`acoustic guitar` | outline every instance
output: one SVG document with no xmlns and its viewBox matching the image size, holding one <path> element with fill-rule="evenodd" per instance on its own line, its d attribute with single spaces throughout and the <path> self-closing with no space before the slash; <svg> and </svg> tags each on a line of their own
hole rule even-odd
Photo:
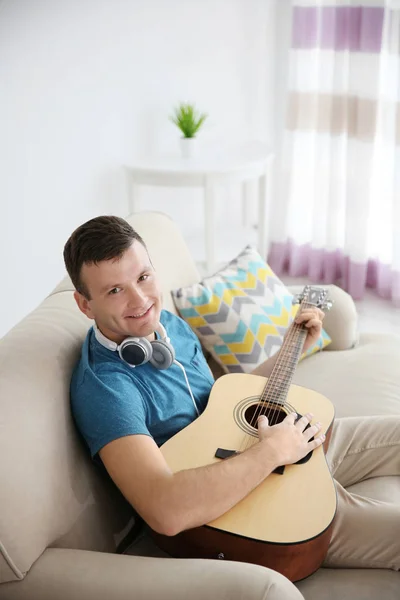
<svg viewBox="0 0 400 600">
<path fill-rule="evenodd" d="M 307 577 L 321 565 L 327 551 L 337 504 L 335 486 L 325 459 L 334 417 L 334 407 L 328 399 L 315 391 L 291 383 L 307 334 L 306 327 L 292 321 L 279 352 L 275 366 L 269 378 L 248 374 L 229 374 L 221 376 L 213 385 L 207 408 L 200 417 L 169 440 L 160 448 L 172 472 L 199 467 L 229 458 L 258 442 L 257 419 L 260 414 L 268 415 L 270 426 L 280 422 L 292 411 L 300 416 L 310 411 L 322 424 L 322 430 L 326 435 L 325 443 L 297 463 L 279 467 L 247 496 L 226 513 L 208 524 L 182 532 L 175 536 L 164 536 L 154 532 L 156 543 L 172 556 L 214 558 L 254 563 L 274 569 L 294 582 Z M 329 309 L 326 290 L 307 285 L 297 299 L 300 304 L 299 310 L 313 306 Z"/>
</svg>

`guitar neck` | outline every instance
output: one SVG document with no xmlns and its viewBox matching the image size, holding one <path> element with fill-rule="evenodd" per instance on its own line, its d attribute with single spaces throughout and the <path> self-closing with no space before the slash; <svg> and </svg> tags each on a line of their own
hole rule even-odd
<svg viewBox="0 0 400 600">
<path fill-rule="evenodd" d="M 284 404 L 299 360 L 302 353 L 305 340 L 307 336 L 307 330 L 304 325 L 293 322 L 290 326 L 285 336 L 283 344 L 279 351 L 275 365 L 259 400 L 272 400 L 277 403 Z M 307 303 L 301 303 L 300 310 L 307 307 Z"/>
</svg>

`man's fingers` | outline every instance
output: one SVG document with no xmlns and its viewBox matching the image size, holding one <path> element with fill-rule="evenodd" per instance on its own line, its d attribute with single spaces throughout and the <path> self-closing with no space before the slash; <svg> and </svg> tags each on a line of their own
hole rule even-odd
<svg viewBox="0 0 400 600">
<path fill-rule="evenodd" d="M 319 328 L 321 325 L 321 321 L 317 319 L 311 319 L 304 323 L 305 328 L 306 327 L 309 328 L 314 327 Z"/>
<path fill-rule="evenodd" d="M 314 440 L 308 442 L 308 450 L 311 451 L 322 445 L 325 441 L 326 437 L 324 434 L 321 434 L 321 435 L 315 438 L 314 439 Z"/>
<path fill-rule="evenodd" d="M 283 422 L 286 422 L 290 424 L 294 424 L 297 418 L 297 413 L 293 412 L 294 413 L 289 413 L 285 418 Z"/>
<path fill-rule="evenodd" d="M 260 415 L 257 420 L 258 429 L 260 430 L 264 430 L 268 428 L 269 424 L 269 423 L 268 419 L 266 415 Z"/>
<path fill-rule="evenodd" d="M 302 431 L 303 431 L 310 422 L 312 420 L 313 416 L 311 413 L 307 413 L 299 419 L 295 425 L 296 427 Z"/>
<path fill-rule="evenodd" d="M 314 307 L 316 308 L 306 308 L 301 311 L 297 316 L 296 314 L 296 318 L 300 317 L 303 315 L 312 315 L 317 316 L 322 319 L 325 315 L 325 314 L 321 309 Z"/>
<path fill-rule="evenodd" d="M 322 426 L 319 422 L 315 424 L 306 429 L 303 433 L 307 441 L 308 441 L 319 432 L 320 432 Z"/>
<path fill-rule="evenodd" d="M 304 309 L 300 314 L 296 315 L 295 320 L 296 323 L 301 323 L 305 321 L 309 321 L 312 319 L 319 321 L 317 322 L 323 321 L 324 317 L 325 317 L 325 313 L 319 309 Z"/>
</svg>

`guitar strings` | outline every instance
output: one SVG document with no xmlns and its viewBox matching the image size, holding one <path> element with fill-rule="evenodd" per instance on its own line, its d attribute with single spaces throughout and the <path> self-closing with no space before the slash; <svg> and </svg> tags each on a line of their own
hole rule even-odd
<svg viewBox="0 0 400 600">
<path fill-rule="evenodd" d="M 262 414 L 266 414 L 268 416 L 270 426 L 276 424 L 282 404 L 278 405 L 276 401 L 274 401 L 272 396 L 273 392 L 272 389 L 275 375 L 281 366 L 285 365 L 286 360 L 285 356 L 281 354 L 277 359 L 267 384 L 260 396 L 258 405 L 254 412 L 253 416 L 250 422 L 250 426 L 256 429 L 257 418 Z M 253 435 L 246 434 L 241 445 L 240 451 L 244 444 L 244 451 L 255 442 Z M 293 341 L 297 332 L 298 328 L 293 322 L 287 336 L 287 344 Z M 272 384 L 269 388 L 268 384 Z"/>
<path fill-rule="evenodd" d="M 260 396 L 259 401 L 249 424 L 255 429 L 257 429 L 256 424 L 259 416 L 264 414 L 268 417 L 269 425 L 274 425 L 278 419 L 279 409 L 276 402 L 273 401 L 272 391 L 273 383 L 275 375 L 274 375 L 284 363 L 285 357 L 281 353 L 278 357 L 270 376 L 267 384 Z M 252 435 L 246 434 L 241 445 L 241 450 L 244 442 L 244 450 L 248 449 L 254 443 L 254 439 Z M 287 335 L 287 344 L 294 339 L 295 329 L 295 323 L 293 322 Z M 271 414 L 273 415 L 272 420 L 271 419 Z"/>
<path fill-rule="evenodd" d="M 290 348 L 291 345 L 292 355 L 287 353 L 283 356 L 278 358 L 270 377 L 271 385 L 268 385 L 269 381 L 261 394 L 261 400 L 269 400 L 265 409 L 261 408 L 257 417 L 261 414 L 265 414 L 268 416 L 271 412 L 267 412 L 269 407 L 274 404 L 272 421 L 269 419 L 271 426 L 277 423 L 282 406 L 285 404 L 286 396 L 282 402 L 278 402 L 273 398 L 274 390 L 274 382 L 275 384 L 275 390 L 278 386 L 278 397 L 283 394 L 287 395 L 290 384 L 290 380 L 285 380 L 285 377 L 291 370 L 293 375 L 295 365 L 293 359 L 293 354 L 301 351 L 304 341 L 302 333 L 306 335 L 306 329 L 304 325 L 293 322 L 289 333 L 287 337 L 287 343 Z M 297 314 L 300 314 L 304 308 L 309 305 L 304 299 L 300 305 L 300 309 Z M 279 380 L 279 371 L 284 368 L 284 375 Z"/>
<path fill-rule="evenodd" d="M 258 442 L 258 440 L 257 436 L 249 435 L 251 434 L 246 434 L 242 440 L 241 446 L 240 447 L 238 451 L 240 453 L 244 451 L 252 446 Z M 297 412 L 295 407 L 291 404 L 287 402 L 284 402 L 281 406 L 284 411 L 288 414 L 291 412 Z"/>
<path fill-rule="evenodd" d="M 283 355 L 278 357 L 270 376 L 269 380 L 260 396 L 257 407 L 250 422 L 250 426 L 256 429 L 256 425 L 259 415 L 267 415 L 269 424 L 271 427 L 277 423 L 282 409 L 290 407 L 290 411 L 296 412 L 295 408 L 285 401 L 282 402 L 276 402 L 273 397 L 276 386 L 276 382 L 279 382 L 278 396 L 285 392 L 286 382 L 278 379 L 279 370 L 285 366 L 285 373 L 293 367 L 293 362 L 291 356 Z M 306 327 L 302 324 L 296 324 L 294 320 L 285 341 L 287 345 L 294 343 L 294 350 L 298 349 L 301 339 L 300 332 L 306 332 Z M 241 450 L 244 442 L 246 442 L 244 450 L 254 444 L 254 437 L 247 433 L 241 445 Z M 298 314 L 305 308 L 308 303 L 304 299 L 300 304 Z"/>
<path fill-rule="evenodd" d="M 280 354 L 277 359 L 268 381 L 260 397 L 260 402 L 257 409 L 254 414 L 251 425 L 254 427 L 257 420 L 260 415 L 264 415 L 268 416 L 270 425 L 275 425 L 279 417 L 280 409 L 282 403 L 276 401 L 276 389 L 278 386 L 278 396 L 284 392 L 285 383 L 279 377 L 279 371 L 283 368 L 290 367 L 290 357 L 286 354 Z M 299 331 L 302 329 L 302 326 L 293 322 L 289 332 L 285 341 L 285 344 L 288 348 L 292 343 L 297 341 Z M 300 306 L 300 312 L 305 304 L 304 300 Z"/>
<path fill-rule="evenodd" d="M 289 390 L 291 378 L 288 378 L 288 374 L 293 375 L 295 364 L 292 356 L 285 356 L 282 360 L 276 363 L 277 371 L 271 383 L 263 393 L 261 397 L 269 400 L 268 408 L 273 402 L 274 406 L 272 414 L 272 419 L 269 419 L 271 425 L 275 425 L 278 421 L 281 411 L 281 407 L 285 402 L 286 397 Z M 288 343 L 292 345 L 292 349 L 293 353 L 300 353 L 302 342 L 304 342 L 303 336 L 298 334 L 305 333 L 303 325 L 295 324 L 290 336 L 288 336 Z M 265 410 L 261 409 L 260 414 L 271 414 L 267 407 Z M 278 399 L 282 397 L 282 402 Z M 276 397 L 277 393 L 278 401 Z M 285 395 L 285 398 L 281 396 Z"/>
<path fill-rule="evenodd" d="M 256 424 L 259 416 L 264 414 L 268 417 L 269 425 L 272 426 L 276 424 L 282 411 L 285 412 L 285 408 L 291 411 L 296 412 L 295 408 L 284 400 L 283 402 L 276 402 L 276 395 L 281 396 L 286 390 L 286 382 L 279 380 L 279 371 L 283 368 L 290 368 L 293 366 L 290 358 L 286 355 L 281 355 L 277 360 L 269 379 L 269 385 L 267 384 L 261 395 L 256 409 L 250 422 L 250 426 L 257 430 Z M 288 345 L 299 341 L 298 334 L 304 326 L 293 323 L 286 339 Z M 244 449 L 246 449 L 255 443 L 254 437 L 248 433 L 242 442 L 241 449 L 245 441 Z M 293 347 L 297 348 L 296 343 Z"/>
</svg>

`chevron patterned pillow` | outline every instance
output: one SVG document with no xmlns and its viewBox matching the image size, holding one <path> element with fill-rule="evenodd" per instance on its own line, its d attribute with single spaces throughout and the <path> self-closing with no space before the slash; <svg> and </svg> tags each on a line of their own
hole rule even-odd
<svg viewBox="0 0 400 600">
<path fill-rule="evenodd" d="M 173 300 L 181 317 L 185 319 L 197 335 L 203 345 L 227 373 L 249 373 L 261 363 L 273 355 L 281 345 L 285 331 L 290 324 L 298 309 L 298 305 L 292 305 L 293 296 L 253 247 L 247 246 L 238 256 L 219 272 L 199 282 L 187 287 L 172 291 Z M 302 358 L 324 348 L 332 341 L 324 329 L 318 342 L 304 354 Z"/>
</svg>

